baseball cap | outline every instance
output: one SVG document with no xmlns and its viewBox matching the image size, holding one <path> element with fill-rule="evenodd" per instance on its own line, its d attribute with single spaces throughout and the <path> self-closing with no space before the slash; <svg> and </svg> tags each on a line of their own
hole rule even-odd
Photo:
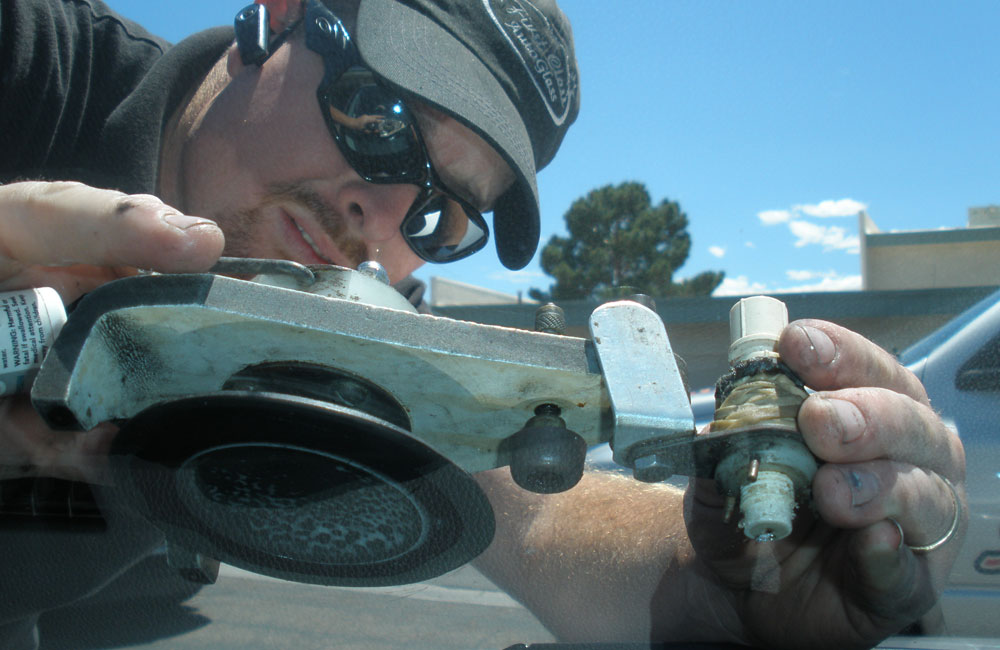
<svg viewBox="0 0 1000 650">
<path fill-rule="evenodd" d="M 551 161 L 579 110 L 579 78 L 570 24 L 554 0 L 361 0 L 353 36 L 365 64 L 386 80 L 457 119 L 490 143 L 510 165 L 517 180 L 498 200 L 493 209 L 497 253 L 502 263 L 511 270 L 526 267 L 537 249 L 539 238 L 539 205 L 536 172 Z"/>
</svg>

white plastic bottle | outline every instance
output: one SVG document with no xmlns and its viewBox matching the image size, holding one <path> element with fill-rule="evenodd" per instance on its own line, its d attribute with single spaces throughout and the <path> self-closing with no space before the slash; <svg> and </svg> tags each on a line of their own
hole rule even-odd
<svg viewBox="0 0 1000 650">
<path fill-rule="evenodd" d="M 0 293 L 0 365 L 0 396 L 11 395 L 27 389 L 56 337 L 68 318 L 61 298 L 55 290 L 50 288 L 36 288 Z"/>
</svg>

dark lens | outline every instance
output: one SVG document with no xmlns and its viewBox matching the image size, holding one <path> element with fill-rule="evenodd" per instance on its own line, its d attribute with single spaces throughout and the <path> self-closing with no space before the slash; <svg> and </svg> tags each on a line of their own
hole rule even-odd
<svg viewBox="0 0 1000 650">
<path fill-rule="evenodd" d="M 403 233 L 412 249 L 423 259 L 433 262 L 447 262 L 463 258 L 481 249 L 488 239 L 488 230 L 482 216 L 471 208 L 466 208 L 463 204 L 435 191 L 426 201 L 413 210 L 403 224 Z"/>
<path fill-rule="evenodd" d="M 421 183 L 427 176 L 427 163 L 423 148 L 414 126 L 414 120 L 403 102 L 387 88 L 377 83 L 370 72 L 362 68 L 353 68 L 338 79 L 324 94 L 327 110 L 325 117 L 347 161 L 366 181 L 381 183 Z"/>
</svg>

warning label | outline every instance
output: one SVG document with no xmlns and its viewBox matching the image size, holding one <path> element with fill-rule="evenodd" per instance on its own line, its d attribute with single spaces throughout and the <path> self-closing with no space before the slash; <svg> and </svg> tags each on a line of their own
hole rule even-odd
<svg viewBox="0 0 1000 650">
<path fill-rule="evenodd" d="M 47 330 L 40 314 L 38 302 L 31 293 L 16 293 L 0 297 L 0 322 L 7 322 L 8 334 L 0 340 L 0 370 L 26 370 L 38 366 L 46 353 L 51 342 L 47 338 Z"/>
</svg>

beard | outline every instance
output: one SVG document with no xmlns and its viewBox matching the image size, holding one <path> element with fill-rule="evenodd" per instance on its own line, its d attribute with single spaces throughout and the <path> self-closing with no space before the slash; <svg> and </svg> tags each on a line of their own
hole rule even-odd
<svg viewBox="0 0 1000 650">
<path fill-rule="evenodd" d="M 225 254 L 234 257 L 262 257 L 258 248 L 261 244 L 259 233 L 266 228 L 264 212 L 265 208 L 280 203 L 295 203 L 307 210 L 343 256 L 343 260 L 329 260 L 313 246 L 314 252 L 331 264 L 355 268 L 369 258 L 367 247 L 362 239 L 350 231 L 347 223 L 319 194 L 304 184 L 305 183 L 275 183 L 268 186 L 265 195 L 255 207 L 222 215 L 216 215 L 215 219 L 223 228 L 226 239 Z M 304 239 L 309 242 L 308 236 L 303 232 Z"/>
</svg>

